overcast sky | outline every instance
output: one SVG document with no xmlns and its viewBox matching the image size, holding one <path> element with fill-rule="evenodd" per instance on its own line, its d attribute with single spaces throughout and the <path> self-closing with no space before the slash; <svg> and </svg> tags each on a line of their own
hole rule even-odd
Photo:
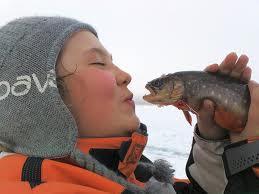
<svg viewBox="0 0 259 194">
<path fill-rule="evenodd" d="M 259 71 L 257 67 L 259 63 L 259 0 L 177 0 L 105 0 L 75 0 L 71 1 L 57 0 L 0 0 L 0 25 L 3 25 L 10 20 L 18 17 L 34 15 L 62 16 L 71 17 L 91 24 L 97 29 L 100 39 L 106 48 L 112 53 L 115 63 L 123 69 L 131 74 L 133 78 L 130 88 L 136 96 L 141 96 L 148 92 L 144 88 L 146 82 L 165 73 L 170 73 L 182 70 L 202 70 L 208 64 L 220 62 L 228 52 L 235 51 L 239 55 L 245 53 L 250 57 L 250 65 L 253 70 L 252 78 L 259 81 Z"/>
</svg>

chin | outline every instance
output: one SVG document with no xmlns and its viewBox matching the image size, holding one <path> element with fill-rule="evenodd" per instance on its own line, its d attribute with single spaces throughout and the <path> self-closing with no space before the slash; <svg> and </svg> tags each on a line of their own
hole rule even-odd
<svg viewBox="0 0 259 194">
<path fill-rule="evenodd" d="M 131 118 L 129 122 L 128 121 L 129 125 L 128 127 L 127 127 L 131 133 L 135 131 L 139 128 L 140 124 L 140 121 L 138 117 L 136 116 L 132 118 Z"/>
</svg>

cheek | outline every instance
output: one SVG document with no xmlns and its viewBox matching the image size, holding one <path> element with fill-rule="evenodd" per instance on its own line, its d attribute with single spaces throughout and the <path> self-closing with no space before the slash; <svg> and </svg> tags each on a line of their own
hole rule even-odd
<svg viewBox="0 0 259 194">
<path fill-rule="evenodd" d="M 113 97 L 115 94 L 116 85 L 116 81 L 114 75 L 110 72 L 102 71 L 97 69 L 93 69 L 93 71 L 91 71 L 91 75 L 89 78 L 88 83 L 92 84 L 91 85 L 90 87 L 92 88 L 93 92 L 100 96 L 99 97 L 103 96 L 105 98 L 109 97 Z"/>
<path fill-rule="evenodd" d="M 82 71 L 79 76 L 82 87 L 81 87 L 83 91 L 79 92 L 82 93 L 82 97 L 85 97 L 85 100 L 89 100 L 89 102 L 93 101 L 103 100 L 99 103 L 102 104 L 102 101 L 104 102 L 108 100 L 109 101 L 116 97 L 116 85 L 117 87 L 116 81 L 114 75 L 110 72 L 98 69 L 88 69 L 88 70 L 84 72 Z"/>
<path fill-rule="evenodd" d="M 114 115 L 118 116 L 117 115 L 118 108 L 120 104 L 120 95 L 115 77 L 111 72 L 98 69 L 89 69 L 85 70 L 81 70 L 73 76 L 72 80 L 70 80 L 74 83 L 70 85 L 71 92 L 71 107 L 72 113 L 76 119 L 78 123 L 79 130 L 84 131 L 84 133 L 98 132 L 102 133 L 98 130 L 100 129 L 107 128 L 113 121 Z M 102 122 L 99 122 L 101 118 Z M 89 130 L 93 129 L 94 131 Z"/>
</svg>

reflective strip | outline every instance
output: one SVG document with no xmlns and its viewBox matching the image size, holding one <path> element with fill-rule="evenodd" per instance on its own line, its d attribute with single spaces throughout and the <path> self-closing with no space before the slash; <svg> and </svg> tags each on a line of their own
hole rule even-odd
<svg viewBox="0 0 259 194">
<path fill-rule="evenodd" d="M 2 151 L 0 154 L 0 159 L 1 159 L 7 156 L 15 154 L 15 153 L 6 152 Z"/>
</svg>

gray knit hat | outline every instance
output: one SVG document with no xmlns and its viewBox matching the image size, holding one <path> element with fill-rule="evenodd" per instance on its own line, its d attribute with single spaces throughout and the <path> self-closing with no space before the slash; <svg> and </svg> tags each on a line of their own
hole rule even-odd
<svg viewBox="0 0 259 194">
<path fill-rule="evenodd" d="M 75 122 L 70 112 L 61 99 L 56 83 L 55 65 L 60 51 L 66 40 L 70 37 L 73 32 L 83 29 L 91 32 L 97 37 L 96 31 L 90 25 L 82 23 L 76 20 L 62 17 L 24 17 L 10 22 L 0 29 L 0 114 L 0 143 L 7 148 L 17 153 L 21 153 L 27 155 L 48 158 L 55 158 L 70 155 L 75 146 L 78 132 Z"/>
</svg>

